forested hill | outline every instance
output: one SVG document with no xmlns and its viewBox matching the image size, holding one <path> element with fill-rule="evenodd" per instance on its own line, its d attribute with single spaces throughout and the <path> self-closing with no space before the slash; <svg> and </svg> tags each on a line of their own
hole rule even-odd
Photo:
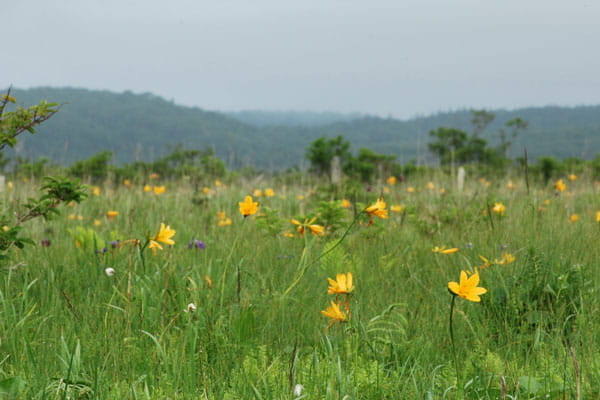
<svg viewBox="0 0 600 400">
<path fill-rule="evenodd" d="M 225 115 L 251 125 L 262 127 L 271 126 L 289 126 L 308 127 L 321 126 L 343 121 L 347 121 L 359 119 L 365 117 L 365 114 L 355 113 L 346 114 L 335 112 L 288 111 L 242 110 L 244 111 L 225 112 Z"/>
<path fill-rule="evenodd" d="M 23 134 L 16 151 L 19 156 L 34 159 L 43 156 L 62 164 L 69 164 L 76 160 L 87 158 L 101 150 L 112 150 L 118 163 L 140 160 L 152 160 L 171 151 L 177 145 L 192 149 L 213 148 L 219 157 L 233 167 L 252 165 L 260 168 L 277 169 L 305 163 L 304 156 L 307 146 L 318 137 L 342 135 L 353 144 L 354 148 L 367 147 L 379 153 L 397 155 L 400 162 L 418 158 L 423 161 L 432 160 L 426 148 L 430 130 L 443 126 L 470 130 L 471 115 L 468 110 L 444 113 L 402 121 L 390 118 L 329 113 L 262 112 L 220 113 L 176 105 L 172 102 L 151 94 L 118 93 L 68 88 L 37 88 L 25 90 L 12 90 L 20 105 L 29 106 L 43 99 L 64 104 L 59 113 L 39 128 L 36 135 Z M 593 158 L 600 150 L 600 106 L 580 106 L 575 108 L 559 107 L 529 108 L 509 111 L 489 110 L 498 116 L 483 136 L 493 143 L 497 132 L 505 122 L 518 116 L 530 123 L 528 129 L 515 140 L 511 150 L 512 155 L 521 155 L 526 146 L 531 157 L 548 155 L 560 158 L 571 157 Z"/>
</svg>

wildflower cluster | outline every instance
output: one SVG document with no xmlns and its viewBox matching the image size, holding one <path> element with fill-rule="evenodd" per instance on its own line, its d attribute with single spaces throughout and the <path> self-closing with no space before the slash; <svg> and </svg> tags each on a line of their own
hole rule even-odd
<svg viewBox="0 0 600 400">
<path fill-rule="evenodd" d="M 217 223 L 220 227 L 232 225 L 232 221 L 231 218 L 227 217 L 225 211 L 221 211 L 216 214 L 217 219 Z"/>
<path fill-rule="evenodd" d="M 331 300 L 331 306 L 320 312 L 324 315 L 331 319 L 330 325 L 336 322 L 347 322 L 350 316 L 349 298 L 354 290 L 352 274 L 349 272 L 346 274 L 341 273 L 336 275 L 336 280 L 328 278 L 328 281 L 330 285 L 327 292 L 329 294 L 335 294 L 336 298 L 335 301 Z M 340 296 L 343 296 L 343 303 L 340 299 Z"/>
</svg>

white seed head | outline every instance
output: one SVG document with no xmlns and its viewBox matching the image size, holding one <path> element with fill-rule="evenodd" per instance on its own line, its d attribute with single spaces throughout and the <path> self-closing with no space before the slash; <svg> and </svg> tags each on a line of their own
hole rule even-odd
<svg viewBox="0 0 600 400">
<path fill-rule="evenodd" d="M 116 270 L 110 267 L 109 267 L 105 269 L 105 272 L 108 277 L 109 275 L 109 277 L 114 275 L 116 271 L 114 271 Z"/>
<path fill-rule="evenodd" d="M 198 307 L 194 304 L 196 303 L 189 303 L 187 306 L 187 311 L 190 312 L 195 312 L 197 308 Z"/>
<path fill-rule="evenodd" d="M 301 396 L 302 392 L 304 388 L 305 387 L 301 384 L 296 384 L 294 387 L 294 395 L 297 396 Z"/>
</svg>

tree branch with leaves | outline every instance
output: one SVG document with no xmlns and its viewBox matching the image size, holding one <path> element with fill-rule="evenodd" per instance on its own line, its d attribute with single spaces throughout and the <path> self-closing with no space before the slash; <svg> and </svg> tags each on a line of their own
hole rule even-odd
<svg viewBox="0 0 600 400">
<path fill-rule="evenodd" d="M 61 177 L 45 177 L 40 189 L 43 193 L 37 198 L 29 198 L 26 203 L 11 216 L 5 215 L 0 215 L 0 223 L 5 228 L 0 230 L 0 260 L 7 258 L 7 252 L 11 247 L 23 248 L 25 244 L 34 244 L 30 238 L 21 236 L 22 224 L 32 219 L 40 217 L 47 220 L 60 213 L 57 208 L 61 203 L 81 202 L 87 195 L 85 186 L 81 185 L 79 181 Z M 59 104 L 42 101 L 38 104 L 25 108 L 18 105 L 12 112 L 8 108 L 9 104 L 16 104 L 16 99 L 11 94 L 11 87 L 6 92 L 0 96 L 0 151 L 7 146 L 13 147 L 17 142 L 17 136 L 26 131 L 35 134 L 35 127 L 46 121 L 57 113 L 60 108 Z"/>
</svg>

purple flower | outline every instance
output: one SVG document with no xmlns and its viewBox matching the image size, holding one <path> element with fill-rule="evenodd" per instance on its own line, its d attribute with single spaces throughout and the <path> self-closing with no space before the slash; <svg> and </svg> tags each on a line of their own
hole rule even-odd
<svg viewBox="0 0 600 400">
<path fill-rule="evenodd" d="M 119 246 L 119 240 L 117 240 L 109 242 L 110 246 L 113 248 L 118 248 Z"/>
<path fill-rule="evenodd" d="M 50 247 L 51 243 L 50 239 L 45 239 L 41 240 L 41 242 L 42 246 L 46 247 Z"/>
<path fill-rule="evenodd" d="M 200 240 L 196 239 L 192 239 L 188 244 L 188 249 L 192 249 L 194 248 L 202 250 L 206 248 L 206 246 L 204 242 Z"/>
</svg>

